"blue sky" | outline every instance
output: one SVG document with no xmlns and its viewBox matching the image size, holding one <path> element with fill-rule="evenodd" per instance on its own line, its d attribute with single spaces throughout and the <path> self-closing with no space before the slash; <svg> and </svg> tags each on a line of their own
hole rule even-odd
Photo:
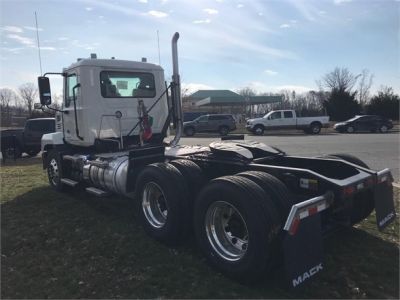
<svg viewBox="0 0 400 300">
<path fill-rule="evenodd" d="M 374 74 L 373 92 L 383 85 L 391 86 L 400 93 L 399 38 L 400 2 L 387 0 L 375 1 L 334 0 L 324 1 L 210 0 L 206 1 L 162 0 L 72 0 L 68 1 L 32 0 L 1 0 L 1 26 L 0 86 L 15 88 L 24 82 L 35 82 L 39 72 L 34 13 L 38 12 L 43 71 L 60 71 L 80 57 L 86 57 L 95 52 L 100 59 L 113 57 L 135 61 L 147 56 L 149 62 L 158 63 L 157 30 L 159 31 L 161 62 L 168 78 L 171 74 L 171 59 L 170 40 L 175 31 L 180 32 L 179 49 L 181 78 L 185 86 L 194 91 L 200 88 L 230 89 L 234 90 L 248 86 L 260 92 L 278 92 L 283 89 L 294 89 L 299 92 L 317 88 L 315 81 L 337 66 L 346 67 L 356 75 L 366 68 Z M 61 92 L 61 81 L 53 80 L 52 90 Z"/>
</svg>

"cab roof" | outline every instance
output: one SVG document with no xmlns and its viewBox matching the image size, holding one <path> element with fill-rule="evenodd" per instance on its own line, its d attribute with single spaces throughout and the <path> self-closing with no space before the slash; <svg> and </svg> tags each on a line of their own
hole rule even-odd
<svg viewBox="0 0 400 300">
<path fill-rule="evenodd" d="M 104 67 L 105 68 L 129 69 L 149 70 L 152 71 L 163 71 L 163 68 L 158 65 L 145 62 L 130 61 L 126 60 L 106 59 L 93 59 L 90 58 L 86 59 L 81 59 L 67 67 L 66 70 L 82 66 Z"/>
</svg>

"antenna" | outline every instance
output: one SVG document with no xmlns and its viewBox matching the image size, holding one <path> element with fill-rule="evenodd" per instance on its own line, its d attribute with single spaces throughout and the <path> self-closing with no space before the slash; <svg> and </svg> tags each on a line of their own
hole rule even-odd
<svg viewBox="0 0 400 300">
<path fill-rule="evenodd" d="M 41 53 L 40 49 L 39 34 L 37 18 L 37 14 L 35 10 L 35 17 L 36 29 L 37 39 L 38 53 L 40 69 L 40 75 L 44 74 L 43 73 L 42 70 Z"/>
<path fill-rule="evenodd" d="M 159 65 L 161 65 L 160 56 L 160 50 L 159 35 L 159 30 L 157 30 L 157 37 L 158 47 L 158 51 Z"/>
</svg>

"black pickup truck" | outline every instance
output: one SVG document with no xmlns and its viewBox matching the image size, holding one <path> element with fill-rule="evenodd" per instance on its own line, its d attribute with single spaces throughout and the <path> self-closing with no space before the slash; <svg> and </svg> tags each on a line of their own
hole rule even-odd
<svg viewBox="0 0 400 300">
<path fill-rule="evenodd" d="M 42 135 L 48 133 L 55 132 L 55 118 L 39 118 L 27 120 L 24 129 L 9 129 L 0 131 L 1 137 L 1 150 L 3 158 L 18 158 L 22 156 L 22 153 L 26 153 L 31 156 L 36 156 L 40 152 L 41 146 L 41 139 Z"/>
</svg>

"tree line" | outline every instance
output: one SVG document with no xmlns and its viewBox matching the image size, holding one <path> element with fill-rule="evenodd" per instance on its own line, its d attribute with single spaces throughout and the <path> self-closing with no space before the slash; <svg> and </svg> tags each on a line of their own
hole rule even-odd
<svg viewBox="0 0 400 300">
<path fill-rule="evenodd" d="M 1 126 L 5 127 L 18 126 L 23 125 L 24 121 L 29 118 L 48 117 L 54 116 L 54 111 L 44 112 L 40 110 L 34 110 L 34 103 L 38 101 L 38 90 L 36 85 L 32 83 L 26 83 L 19 86 L 16 91 L 9 88 L 1 88 L 0 91 Z M 51 96 L 57 107 L 61 97 L 57 95 Z"/>
<path fill-rule="evenodd" d="M 377 93 L 371 96 L 370 92 L 374 75 L 365 69 L 359 74 L 355 75 L 346 68 L 342 68 L 336 67 L 334 70 L 326 74 L 316 82 L 318 87 L 318 91 L 310 91 L 306 93 L 296 93 L 295 91 L 283 90 L 280 93 L 282 97 L 282 102 L 276 104 L 270 105 L 269 109 L 293 109 L 299 112 L 300 115 L 309 116 L 325 113 L 334 121 L 340 121 L 348 119 L 358 114 L 371 114 L 383 116 L 395 120 L 399 120 L 399 109 L 400 97 L 394 91 L 392 87 L 385 86 L 381 86 Z M 253 89 L 246 87 L 237 92 L 244 96 L 250 96 L 258 94 Z M 269 95 L 265 93 L 263 95 Z"/>
</svg>

